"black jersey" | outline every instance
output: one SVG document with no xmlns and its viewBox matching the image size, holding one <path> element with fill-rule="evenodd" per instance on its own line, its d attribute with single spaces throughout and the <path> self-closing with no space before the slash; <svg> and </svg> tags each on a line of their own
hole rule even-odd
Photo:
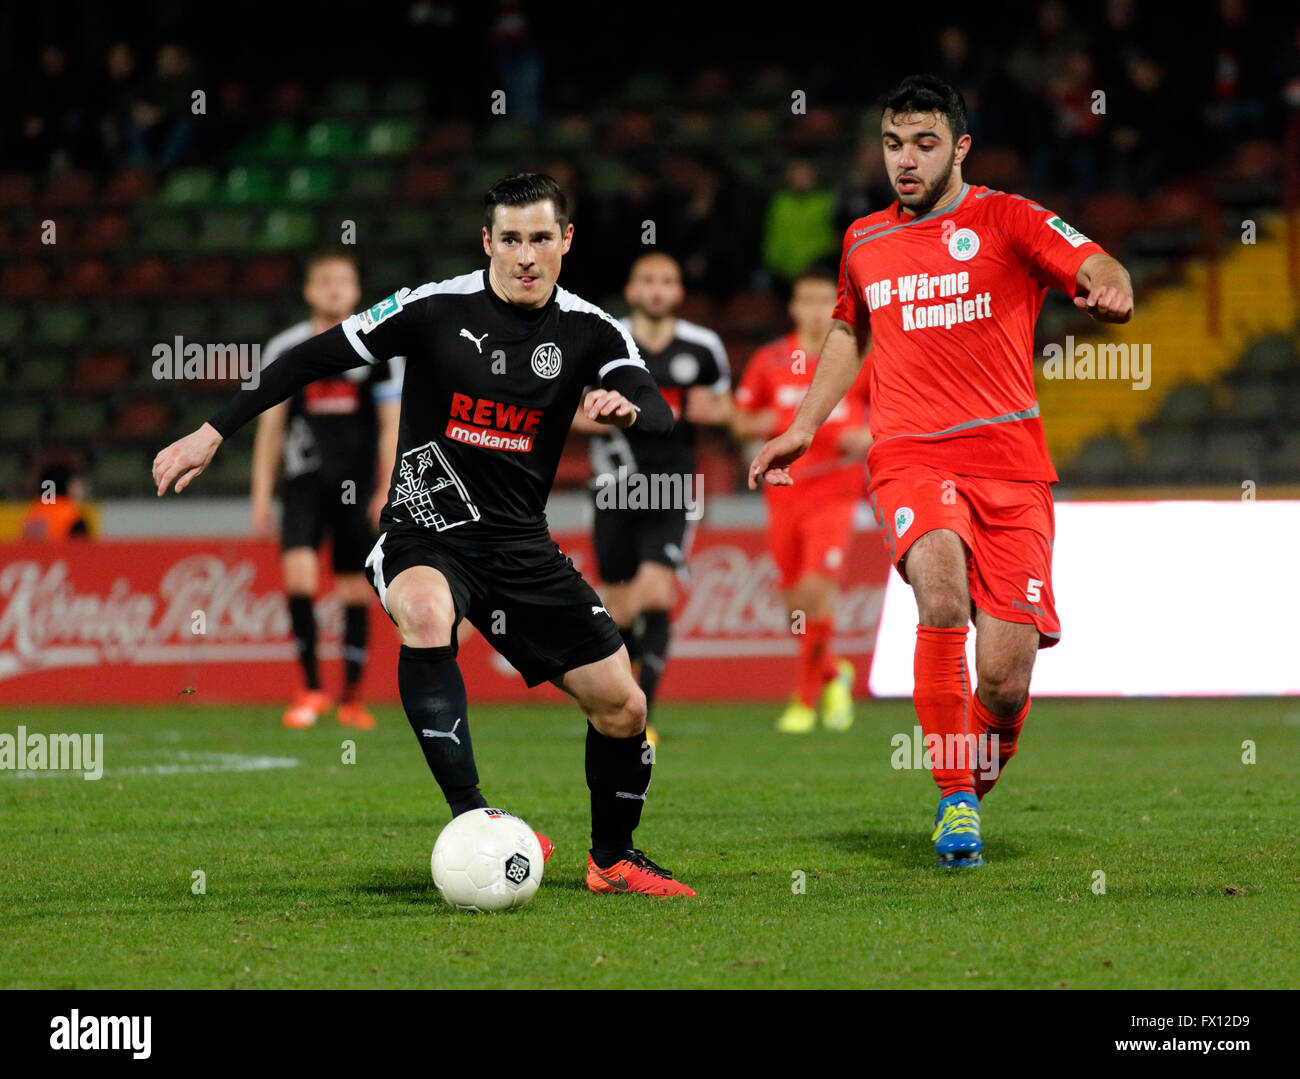
<svg viewBox="0 0 1300 1079">
<path fill-rule="evenodd" d="M 601 476 L 618 475 L 621 466 L 628 474 L 639 473 L 649 475 L 693 474 L 696 470 L 696 428 L 684 418 L 687 394 L 692 387 L 703 386 L 718 394 L 730 388 L 729 367 L 723 342 L 714 331 L 682 319 L 675 319 L 673 338 L 663 350 L 653 353 L 642 350 L 641 355 L 660 392 L 672 409 L 676 423 L 668 437 L 655 437 L 636 430 L 612 428 L 591 438 L 590 448 L 594 487 L 601 486 Z M 630 333 L 632 320 L 622 319 L 622 327 Z"/>
<path fill-rule="evenodd" d="M 342 330 L 357 355 L 371 364 L 398 354 L 406 356 L 398 452 L 381 528 L 401 524 L 418 524 L 457 544 L 534 542 L 546 536 L 545 504 L 571 422 L 584 390 L 624 365 L 646 370 L 630 335 L 617 319 L 557 285 L 546 305 L 534 311 L 513 305 L 495 295 L 482 271 L 401 291 L 342 323 Z"/>
<path fill-rule="evenodd" d="M 375 404 L 401 399 L 403 358 L 397 357 L 319 380 L 300 389 L 290 400 L 283 450 L 285 479 L 290 480 L 318 472 L 329 482 L 350 478 L 368 490 L 373 483 L 376 461 L 378 425 Z M 311 320 L 304 320 L 272 338 L 261 352 L 264 369 L 286 351 L 314 336 Z"/>
</svg>

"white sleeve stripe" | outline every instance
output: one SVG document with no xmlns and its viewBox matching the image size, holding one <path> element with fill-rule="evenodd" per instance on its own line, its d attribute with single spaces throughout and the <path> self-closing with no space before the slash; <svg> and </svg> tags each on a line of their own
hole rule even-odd
<svg viewBox="0 0 1300 1079">
<path fill-rule="evenodd" d="M 347 339 L 357 354 L 368 363 L 376 363 L 376 359 L 361 341 L 358 333 L 359 317 L 355 314 L 344 320 L 341 325 Z"/>
<path fill-rule="evenodd" d="M 598 377 L 602 379 L 612 370 L 621 366 L 631 365 L 646 369 L 644 363 L 638 359 L 624 358 L 620 358 L 607 363 L 598 370 Z"/>
</svg>

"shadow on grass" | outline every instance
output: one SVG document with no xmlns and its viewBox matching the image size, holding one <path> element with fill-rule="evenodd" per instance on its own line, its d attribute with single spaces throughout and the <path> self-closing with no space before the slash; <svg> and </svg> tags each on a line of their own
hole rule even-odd
<svg viewBox="0 0 1300 1079">
<path fill-rule="evenodd" d="M 928 836 L 915 830 L 896 830 L 877 829 L 867 832 L 848 832 L 826 833 L 813 837 L 838 849 L 867 856 L 875 862 L 903 869 L 913 869 L 934 866 L 935 858 Z M 1027 845 L 1011 840 L 998 838 L 985 841 L 984 856 L 987 864 L 1019 861 L 1029 855 L 1030 849 Z"/>
</svg>

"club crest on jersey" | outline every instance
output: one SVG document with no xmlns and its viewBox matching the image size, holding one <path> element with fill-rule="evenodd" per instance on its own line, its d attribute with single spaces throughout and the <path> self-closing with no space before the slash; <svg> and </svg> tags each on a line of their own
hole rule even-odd
<svg viewBox="0 0 1300 1079">
<path fill-rule="evenodd" d="M 688 351 L 676 355 L 669 361 L 669 373 L 673 380 L 682 384 L 692 383 L 698 378 L 700 367 L 698 359 Z"/>
<path fill-rule="evenodd" d="M 905 533 L 913 522 L 914 518 L 914 514 L 912 509 L 907 507 L 903 507 L 897 510 L 894 519 L 894 526 L 896 538 L 901 538 Z"/>
<path fill-rule="evenodd" d="M 562 355 L 560 348 L 553 342 L 548 342 L 538 346 L 534 351 L 531 358 L 531 367 L 534 373 L 545 379 L 553 379 L 559 375 L 561 369 Z"/>
<path fill-rule="evenodd" d="M 361 331 L 368 333 L 385 320 L 398 313 L 402 308 L 399 294 L 395 293 L 358 315 Z"/>
<path fill-rule="evenodd" d="M 958 261 L 966 261 L 974 257 L 980 246 L 980 240 L 977 234 L 970 228 L 962 228 L 955 231 L 949 239 L 948 244 L 948 250 L 951 257 Z"/>
</svg>

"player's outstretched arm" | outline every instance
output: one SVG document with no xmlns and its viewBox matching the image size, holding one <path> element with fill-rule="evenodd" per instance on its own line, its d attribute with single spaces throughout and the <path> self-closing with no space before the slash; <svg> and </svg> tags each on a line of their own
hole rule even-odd
<svg viewBox="0 0 1300 1079">
<path fill-rule="evenodd" d="M 1102 253 L 1097 253 L 1088 257 L 1081 265 L 1077 274 L 1077 281 L 1080 291 L 1074 298 L 1075 305 L 1087 311 L 1098 322 L 1125 323 L 1131 318 L 1133 310 L 1133 291 L 1130 275 L 1117 259 Z"/>
<path fill-rule="evenodd" d="M 223 438 L 210 423 L 205 423 L 202 427 L 160 451 L 153 463 L 152 473 L 158 496 L 162 496 L 174 480 L 176 493 L 183 491 L 196 476 L 206 469 Z"/>
<path fill-rule="evenodd" d="M 789 428 L 763 446 L 755 457 L 749 469 L 748 486 L 753 491 L 761 480 L 776 486 L 789 486 L 793 483 L 787 471 L 790 465 L 807 451 L 818 429 L 854 383 L 863 362 L 863 357 L 853 326 L 835 319 L 819 358 L 814 378 Z"/>
</svg>

